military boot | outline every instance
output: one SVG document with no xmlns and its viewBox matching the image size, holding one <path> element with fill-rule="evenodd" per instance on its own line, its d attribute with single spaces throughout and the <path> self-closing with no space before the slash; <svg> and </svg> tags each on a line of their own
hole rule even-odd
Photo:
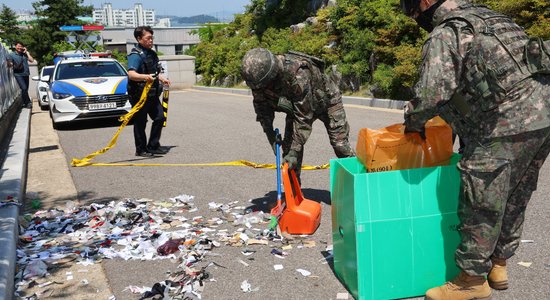
<svg viewBox="0 0 550 300">
<path fill-rule="evenodd" d="M 430 300 L 471 300 L 475 299 L 480 300 L 486 300 L 491 299 L 491 295 L 492 291 L 484 276 L 471 276 L 462 271 L 457 277 L 441 286 L 433 288 L 427 291 L 425 299 Z"/>
<path fill-rule="evenodd" d="M 506 265 L 506 260 L 498 258 L 492 258 L 491 260 L 493 265 L 491 270 L 488 275 L 488 280 L 489 284 L 493 289 L 500 290 L 504 290 L 508 288 L 508 281 Z"/>
</svg>

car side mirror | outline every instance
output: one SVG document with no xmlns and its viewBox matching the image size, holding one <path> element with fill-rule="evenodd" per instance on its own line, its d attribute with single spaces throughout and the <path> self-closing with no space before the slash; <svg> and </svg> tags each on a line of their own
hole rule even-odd
<svg viewBox="0 0 550 300">
<path fill-rule="evenodd" d="M 50 80 L 50 75 L 46 75 L 42 77 L 41 80 L 41 81 L 45 82 L 49 82 Z"/>
<path fill-rule="evenodd" d="M 34 81 L 39 81 L 40 80 L 39 76 L 33 76 L 32 79 Z"/>
</svg>

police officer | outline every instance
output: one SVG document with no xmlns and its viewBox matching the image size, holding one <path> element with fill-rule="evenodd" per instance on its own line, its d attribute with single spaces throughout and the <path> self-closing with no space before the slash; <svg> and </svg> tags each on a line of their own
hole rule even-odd
<svg viewBox="0 0 550 300">
<path fill-rule="evenodd" d="M 29 68 L 29 62 L 34 62 L 34 59 L 28 51 L 24 44 L 18 40 L 15 44 L 15 52 L 11 53 L 10 57 L 11 59 L 15 78 L 22 92 L 22 99 L 23 101 L 22 106 L 25 108 L 32 108 L 32 102 L 30 98 L 28 93 L 29 83 L 29 77 L 30 73 Z"/>
<path fill-rule="evenodd" d="M 405 124 L 408 131 L 422 131 L 426 121 L 436 115 L 443 117 L 466 142 L 462 160 L 457 164 L 461 175 L 461 190 L 458 213 L 461 221 L 460 231 L 461 242 L 456 251 L 455 260 L 462 272 L 452 281 L 427 291 L 426 299 L 485 299 L 491 296 L 491 289 L 506 289 L 508 285 L 506 262 L 515 252 L 519 244 L 527 204 L 537 186 L 539 171 L 550 151 L 550 70 L 544 70 L 536 61 L 543 58 L 541 51 L 536 51 L 540 44 L 529 40 L 523 30 L 508 17 L 495 12 L 483 6 L 479 6 L 460 0 L 401 0 L 402 10 L 431 34 L 423 48 L 423 61 L 420 70 L 420 78 L 415 87 L 415 95 L 405 108 Z M 535 51 L 529 52 L 540 57 L 533 60 L 525 59 L 524 54 L 527 48 Z"/>
<path fill-rule="evenodd" d="M 313 121 L 320 119 L 325 125 L 332 146 L 337 157 L 349 157 L 355 155 L 348 141 L 349 133 L 349 126 L 347 122 L 340 92 L 336 84 L 323 73 L 323 62 L 319 59 L 295 52 L 282 55 L 275 55 L 263 48 L 256 48 L 247 52 L 242 61 L 241 73 L 247 84 L 251 88 L 253 95 L 253 104 L 258 119 L 275 153 L 276 139 L 273 126 L 274 112 L 282 112 L 286 114 L 286 125 L 282 144 L 284 162 L 288 163 L 290 169 L 294 169 L 299 177 L 303 156 L 304 146 L 311 133 Z"/>
<path fill-rule="evenodd" d="M 129 80 L 128 87 L 128 92 L 132 106 L 135 106 L 139 101 L 146 82 L 154 82 L 147 96 L 147 99 L 144 105 L 134 116 L 134 134 L 136 150 L 135 155 L 145 157 L 151 157 L 157 154 L 166 154 L 169 150 L 160 145 L 161 132 L 163 127 L 164 117 L 162 107 L 159 99 L 162 89 L 160 82 L 166 85 L 170 86 L 170 81 L 160 74 L 156 77 L 152 76 L 159 71 L 159 60 L 157 55 L 153 49 L 153 31 L 151 27 L 147 26 L 140 26 L 134 29 L 134 36 L 139 44 L 134 48 L 128 56 L 128 74 Z M 148 143 L 145 131 L 147 120 L 147 114 L 153 121 L 151 129 Z"/>
</svg>

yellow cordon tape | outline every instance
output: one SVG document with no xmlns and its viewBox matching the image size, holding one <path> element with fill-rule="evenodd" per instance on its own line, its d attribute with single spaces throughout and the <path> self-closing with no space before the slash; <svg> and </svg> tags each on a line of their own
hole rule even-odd
<svg viewBox="0 0 550 300">
<path fill-rule="evenodd" d="M 183 164 L 179 163 L 173 164 L 138 163 L 94 163 L 90 161 L 95 157 L 106 152 L 115 146 L 119 135 L 122 130 L 127 124 L 138 110 L 142 108 L 147 98 L 147 94 L 151 87 L 153 82 L 147 82 L 139 101 L 130 111 L 119 119 L 122 123 L 121 125 L 107 146 L 102 149 L 90 154 L 82 159 L 73 158 L 70 164 L 74 167 L 97 166 L 161 166 L 184 167 L 224 166 L 243 166 L 255 168 L 276 169 L 276 164 L 260 164 L 244 160 L 240 160 L 227 162 L 211 163 L 191 163 Z M 329 168 L 329 163 L 317 166 L 303 165 L 301 170 L 320 170 Z"/>
</svg>

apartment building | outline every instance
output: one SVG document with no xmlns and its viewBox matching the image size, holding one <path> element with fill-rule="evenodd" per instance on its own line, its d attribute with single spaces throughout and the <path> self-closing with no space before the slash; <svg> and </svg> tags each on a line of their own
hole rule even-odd
<svg viewBox="0 0 550 300">
<path fill-rule="evenodd" d="M 107 27 L 126 27 L 149 26 L 155 26 L 155 13 L 154 9 L 144 9 L 142 3 L 136 3 L 132 9 L 113 9 L 113 8 L 111 3 L 104 3 L 100 9 L 95 9 L 92 16 L 94 23 L 101 24 Z"/>
</svg>

